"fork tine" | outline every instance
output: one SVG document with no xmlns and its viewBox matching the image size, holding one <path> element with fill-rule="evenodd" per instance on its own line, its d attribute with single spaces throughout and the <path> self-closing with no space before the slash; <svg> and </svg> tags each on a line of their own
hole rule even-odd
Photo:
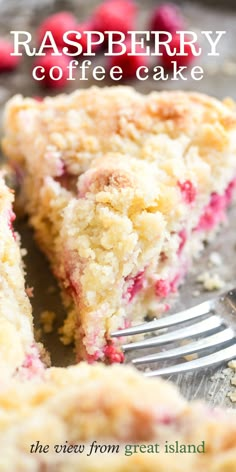
<svg viewBox="0 0 236 472">
<path fill-rule="evenodd" d="M 175 331 L 152 338 L 149 338 L 139 342 L 135 342 L 128 344 L 123 345 L 122 347 L 124 351 L 130 351 L 130 350 L 146 348 L 153 347 L 174 341 L 183 339 L 201 334 L 219 327 L 224 323 L 223 319 L 218 316 L 214 315 L 204 320 L 199 322 Z"/>
<path fill-rule="evenodd" d="M 111 337 L 133 336 L 134 335 L 149 332 L 168 327 L 188 321 L 192 319 L 200 317 L 209 313 L 214 308 L 215 300 L 208 300 L 191 308 L 188 309 L 173 315 L 170 315 L 157 320 L 150 321 L 133 327 L 111 333 Z"/>
<path fill-rule="evenodd" d="M 170 367 L 160 369 L 153 371 L 148 372 L 144 372 L 144 375 L 148 377 L 169 375 L 184 372 L 195 370 L 212 366 L 234 358 L 236 355 L 236 343 L 228 347 L 213 354 L 206 356 L 190 361 L 181 363 L 183 364 L 174 365 Z"/>
<path fill-rule="evenodd" d="M 132 361 L 133 364 L 137 365 L 155 362 L 157 361 L 181 357 L 188 354 L 196 353 L 202 350 L 207 349 L 211 347 L 225 343 L 229 341 L 235 337 L 234 332 L 231 328 L 227 328 L 215 334 L 188 344 L 187 345 L 178 347 L 173 349 L 169 349 L 159 353 L 145 356 L 134 359 Z"/>
</svg>

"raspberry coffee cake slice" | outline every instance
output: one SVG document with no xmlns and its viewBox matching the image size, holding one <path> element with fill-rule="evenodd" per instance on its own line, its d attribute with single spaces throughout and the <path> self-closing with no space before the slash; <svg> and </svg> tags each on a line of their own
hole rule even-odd
<svg viewBox="0 0 236 472">
<path fill-rule="evenodd" d="M 39 359 L 38 348 L 34 342 L 32 320 L 31 306 L 27 295 L 25 289 L 23 269 L 19 244 L 19 237 L 14 231 L 12 226 L 15 216 L 12 209 L 13 194 L 7 187 L 1 175 L 0 176 L 0 363 L 1 381 L 5 375 L 12 375 L 18 373 L 29 375 L 36 373 L 42 368 L 42 364 Z"/>
<path fill-rule="evenodd" d="M 0 472 L 18 471 L 97 472 L 103 471 L 116 472 L 135 471 L 148 472 L 236 472 L 236 413 L 211 408 L 203 402 L 187 402 L 172 384 L 160 379 L 148 379 L 130 367 L 117 365 L 109 366 L 98 364 L 92 366 L 84 363 L 72 367 L 46 369 L 41 379 L 26 381 L 14 379 L 9 382 L 2 382 L 0 389 Z"/>
<path fill-rule="evenodd" d="M 208 96 L 195 93 L 173 92 L 152 93 L 143 96 L 127 86 L 90 89 L 46 99 L 42 102 L 17 96 L 8 103 L 5 115 L 5 137 L 3 143 L 5 152 L 22 181 L 22 186 L 31 223 L 40 246 L 49 257 L 53 271 L 59 281 L 68 313 L 62 332 L 64 342 L 75 340 L 78 359 L 85 358 L 89 360 L 106 359 L 111 362 L 122 362 L 123 356 L 117 341 L 111 341 L 109 332 L 140 322 L 146 315 L 157 316 L 166 311 L 193 258 L 197 258 L 205 240 L 213 239 L 218 228 L 226 219 L 226 210 L 233 197 L 236 180 L 236 116 L 231 102 L 221 102 Z"/>
</svg>

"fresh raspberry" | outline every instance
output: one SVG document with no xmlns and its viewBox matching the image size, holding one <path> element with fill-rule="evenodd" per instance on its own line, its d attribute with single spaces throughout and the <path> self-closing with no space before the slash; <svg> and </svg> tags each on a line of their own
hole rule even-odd
<svg viewBox="0 0 236 472">
<path fill-rule="evenodd" d="M 80 33 L 82 34 L 81 39 L 77 39 L 76 37 L 76 33 L 72 33 L 68 35 L 68 39 L 73 41 L 79 44 L 81 44 L 83 52 L 87 50 L 87 35 L 83 34 L 85 30 L 86 31 L 94 31 L 96 30 L 94 24 L 91 19 L 87 21 L 79 24 L 78 23 L 74 29 Z M 69 48 L 70 53 L 74 53 L 78 50 L 77 49 L 76 47 L 68 44 L 64 46 Z M 100 44 L 96 44 L 92 46 L 92 51 L 95 52 L 99 49 L 101 45 Z M 92 34 L 92 40 L 97 41 L 98 37 L 95 33 L 93 36 Z"/>
<path fill-rule="evenodd" d="M 47 54 L 42 57 L 37 57 L 34 63 L 34 68 L 38 66 L 42 67 L 44 70 L 39 69 L 38 76 L 45 75 L 44 79 L 37 82 L 45 87 L 52 88 L 62 88 L 66 85 L 67 81 L 67 68 L 69 61 L 67 57 L 62 55 L 63 56 L 51 56 L 51 54 Z M 59 80 L 55 80 L 49 76 L 50 71 L 54 66 L 59 67 L 62 71 L 62 76 Z M 59 69 L 53 70 L 53 75 L 55 78 L 59 77 Z"/>
<path fill-rule="evenodd" d="M 70 30 L 76 30 L 77 23 L 76 19 L 72 13 L 66 11 L 62 11 L 52 15 L 45 19 L 40 25 L 36 34 L 37 36 L 37 43 L 40 45 L 46 32 L 51 31 L 57 46 L 62 48 L 64 45 L 63 38 L 63 34 Z M 48 40 L 46 44 L 49 44 Z"/>
<path fill-rule="evenodd" d="M 9 41 L 5 39 L 0 38 L 0 72 L 3 71 L 7 71 L 14 70 L 19 64 L 21 60 L 21 56 L 11 56 L 11 52 L 12 54 L 14 50 L 13 44 Z"/>
<path fill-rule="evenodd" d="M 134 29 L 137 10 L 136 5 L 133 0 L 107 0 L 101 4 L 97 7 L 94 13 L 94 18 L 95 30 L 102 32 L 107 31 L 118 31 L 122 32 L 126 34 L 128 30 Z"/>
<path fill-rule="evenodd" d="M 174 55 L 170 56 L 166 50 L 165 46 L 163 46 L 162 51 L 161 49 L 162 55 L 160 58 L 161 62 L 165 69 L 172 69 L 173 66 L 172 61 L 176 61 L 177 65 L 177 67 L 187 66 L 191 63 L 192 63 L 195 58 L 195 57 L 192 52 L 191 45 L 187 43 L 184 47 L 184 52 L 188 54 L 186 55 L 178 55 L 180 51 L 180 37 L 178 34 L 174 34 L 176 35 L 173 35 L 172 39 L 169 44 L 169 46 L 172 52 L 175 48 L 176 49 L 176 53 Z M 195 45 L 196 49 L 198 49 L 198 45 Z M 188 38 L 186 35 L 186 39 L 188 40 Z"/>
<path fill-rule="evenodd" d="M 196 187 L 194 185 L 190 180 L 187 180 L 183 182 L 184 183 L 178 182 L 178 185 L 182 194 L 183 200 L 184 198 L 185 203 L 189 204 L 193 203 L 196 197 L 197 193 Z"/>
<path fill-rule="evenodd" d="M 171 3 L 166 3 L 157 7 L 153 10 L 150 22 L 150 29 L 153 31 L 166 31 L 174 34 L 178 31 L 183 30 L 185 26 L 185 21 L 183 17 L 179 8 L 175 5 Z"/>
<path fill-rule="evenodd" d="M 126 46 L 126 52 L 119 56 L 114 56 L 108 57 L 108 67 L 111 68 L 114 66 L 118 66 L 122 68 L 123 72 L 123 79 L 129 79 L 135 77 L 137 69 L 141 66 L 147 66 L 148 63 L 147 56 L 143 55 L 137 56 L 130 56 L 127 54 L 131 52 L 131 42 L 129 41 L 123 42 Z M 136 47 L 136 53 L 142 53 L 143 49 L 140 47 Z M 118 44 L 114 49 L 114 52 L 120 51 Z"/>
</svg>

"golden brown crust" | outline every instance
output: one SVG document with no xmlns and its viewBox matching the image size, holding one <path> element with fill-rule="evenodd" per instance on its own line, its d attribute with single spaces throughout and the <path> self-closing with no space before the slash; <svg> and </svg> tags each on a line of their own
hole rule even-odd
<svg viewBox="0 0 236 472">
<path fill-rule="evenodd" d="M 202 151 L 209 146 L 208 138 L 210 133 L 218 143 L 219 149 L 224 149 L 228 142 L 227 133 L 236 126 L 235 116 L 230 107 L 206 95 L 194 93 L 176 92 L 153 92 L 146 96 L 139 94 L 129 87 L 122 87 L 98 88 L 94 87 L 88 90 L 77 91 L 70 95 L 62 95 L 55 98 L 48 98 L 42 102 L 17 96 L 10 101 L 6 111 L 6 126 L 7 134 L 3 142 L 6 153 L 19 162 L 26 158 L 26 149 L 34 158 L 35 163 L 31 162 L 32 167 L 37 166 L 37 157 L 41 156 L 41 172 L 47 167 L 47 175 L 56 175 L 60 157 L 66 162 L 67 169 L 72 173 L 77 174 L 87 169 L 91 160 L 100 156 L 107 152 L 120 152 L 129 155 L 134 155 L 151 160 L 155 157 L 148 153 L 149 142 L 152 146 L 154 155 L 160 150 L 159 142 L 155 135 L 165 135 L 172 139 L 181 140 L 185 135 L 185 144 L 183 148 L 187 149 L 191 145 L 202 145 Z M 24 133 L 23 143 L 17 133 L 21 130 L 21 121 L 27 121 L 28 125 Z M 45 159 L 46 155 L 50 156 L 50 163 Z M 209 130 L 207 137 L 205 129 Z M 32 138 L 37 134 L 37 139 Z M 214 126 L 218 128 L 217 133 Z"/>
</svg>

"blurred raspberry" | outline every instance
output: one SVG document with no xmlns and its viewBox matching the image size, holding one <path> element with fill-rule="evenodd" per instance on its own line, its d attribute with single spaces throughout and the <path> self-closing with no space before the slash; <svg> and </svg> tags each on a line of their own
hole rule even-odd
<svg viewBox="0 0 236 472">
<path fill-rule="evenodd" d="M 40 45 L 46 32 L 51 31 L 55 41 L 55 42 L 59 48 L 64 46 L 63 38 L 63 34 L 70 30 L 76 30 L 77 23 L 76 19 L 72 13 L 65 11 L 60 12 L 50 16 L 43 21 L 39 27 L 37 33 L 37 43 Z M 46 44 L 50 44 L 50 41 L 47 40 Z"/>
<path fill-rule="evenodd" d="M 195 57 L 192 52 L 191 45 L 187 44 L 184 45 L 184 52 L 188 54 L 186 55 L 178 55 L 176 54 L 180 52 L 180 37 L 178 34 L 174 34 L 171 41 L 169 44 L 169 46 L 172 52 L 175 48 L 176 49 L 176 53 L 175 54 L 170 56 L 166 50 L 165 46 L 163 46 L 161 50 L 162 54 L 160 58 L 160 60 L 165 69 L 172 69 L 173 66 L 172 61 L 176 61 L 178 67 L 191 65 L 190 64 L 194 61 Z M 186 40 L 191 39 L 193 39 L 186 36 Z M 198 45 L 195 44 L 196 49 L 198 50 Z"/>
<path fill-rule="evenodd" d="M 167 31 L 175 35 L 176 31 L 183 30 L 185 26 L 185 21 L 179 8 L 175 4 L 169 3 L 165 3 L 155 8 L 152 14 L 150 22 L 150 29 L 154 31 Z"/>
<path fill-rule="evenodd" d="M 94 13 L 94 19 L 95 29 L 103 33 L 106 31 L 118 31 L 122 32 L 126 34 L 128 30 L 134 29 L 137 10 L 137 7 L 133 0 L 107 0 L 97 7 Z"/>
<path fill-rule="evenodd" d="M 9 41 L 5 39 L 0 38 L 0 71 L 7 71 L 14 70 L 19 64 L 21 60 L 21 56 L 11 56 L 11 52 L 12 54 L 14 50 L 13 44 Z"/>
<path fill-rule="evenodd" d="M 197 195 L 197 190 L 193 183 L 189 180 L 187 180 L 183 182 L 178 182 L 178 185 L 180 189 L 185 202 L 190 204 L 190 203 L 194 202 L 195 199 Z"/>
<path fill-rule="evenodd" d="M 79 24 L 78 23 L 74 29 L 80 33 L 82 34 L 81 39 L 77 39 L 75 33 L 71 33 L 68 37 L 69 40 L 73 40 L 75 42 L 79 44 L 81 44 L 83 52 L 87 50 L 87 35 L 83 34 L 85 30 L 86 31 L 94 31 L 95 29 L 94 24 L 91 19 L 87 21 Z M 70 53 L 76 53 L 78 49 L 74 46 L 70 45 L 64 45 L 69 49 Z M 99 49 L 100 45 L 96 44 L 92 46 L 92 52 L 96 52 Z M 97 41 L 99 37 L 95 34 L 93 35 L 92 36 L 92 40 Z"/>
<path fill-rule="evenodd" d="M 119 56 L 112 56 L 108 58 L 108 67 L 111 68 L 114 66 L 118 66 L 122 68 L 123 72 L 123 79 L 131 78 L 135 77 L 137 68 L 141 66 L 147 66 L 148 62 L 147 56 L 143 55 L 137 56 L 127 56 L 131 51 L 131 41 L 127 40 L 124 44 L 126 45 L 126 52 Z M 140 47 L 136 46 L 136 53 L 143 53 L 143 49 Z M 114 53 L 120 50 L 118 45 L 114 49 Z"/>
<path fill-rule="evenodd" d="M 38 77 L 45 75 L 44 79 L 37 82 L 45 87 L 53 89 L 54 88 L 59 89 L 57 88 L 62 88 L 66 85 L 67 81 L 67 75 L 68 71 L 67 68 L 69 61 L 67 57 L 62 55 L 63 56 L 51 56 L 51 54 L 47 54 L 42 57 L 37 57 L 34 63 L 34 67 L 41 66 L 44 70 L 38 72 Z M 59 80 L 55 80 L 50 77 L 50 71 L 53 66 L 59 67 L 62 71 L 62 76 Z M 53 77 L 59 77 L 59 70 L 53 70 Z"/>
</svg>

